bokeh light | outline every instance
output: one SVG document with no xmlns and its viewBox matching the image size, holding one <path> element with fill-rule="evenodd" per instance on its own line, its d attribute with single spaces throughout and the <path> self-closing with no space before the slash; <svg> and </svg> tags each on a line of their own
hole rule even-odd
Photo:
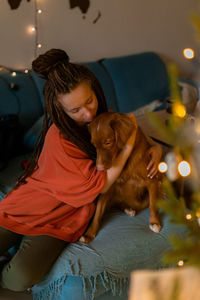
<svg viewBox="0 0 200 300">
<path fill-rule="evenodd" d="M 183 260 L 179 260 L 177 264 L 178 264 L 179 267 L 182 267 L 184 265 L 184 261 Z"/>
<path fill-rule="evenodd" d="M 183 54 L 186 59 L 193 59 L 195 55 L 194 50 L 190 48 L 186 48 L 183 50 Z"/>
<path fill-rule="evenodd" d="M 174 115 L 180 117 L 180 118 L 184 118 L 186 114 L 186 110 L 184 105 L 180 103 L 175 103 L 172 108 L 172 111 Z"/>
<path fill-rule="evenodd" d="M 168 166 L 167 163 L 163 162 L 160 162 L 158 166 L 158 168 L 159 172 L 164 173 L 168 170 Z"/>
<path fill-rule="evenodd" d="M 178 171 L 181 176 L 185 177 L 189 175 L 190 175 L 191 171 L 191 169 L 190 164 L 186 161 L 181 161 L 178 165 Z"/>
</svg>

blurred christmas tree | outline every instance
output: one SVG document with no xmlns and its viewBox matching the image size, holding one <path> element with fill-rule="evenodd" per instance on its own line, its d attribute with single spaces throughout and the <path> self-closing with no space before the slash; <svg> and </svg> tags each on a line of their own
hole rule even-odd
<svg viewBox="0 0 200 300">
<path fill-rule="evenodd" d="M 160 203 L 160 208 L 169 215 L 171 222 L 185 226 L 187 233 L 183 239 L 175 236 L 171 236 L 172 250 L 165 255 L 164 260 L 167 264 L 175 266 L 192 265 L 200 268 L 200 113 L 196 111 L 193 115 L 188 114 L 187 108 L 183 105 L 180 94 L 180 89 L 178 85 L 178 72 L 175 65 L 169 65 L 169 75 L 171 94 L 170 100 L 171 106 L 171 113 L 168 121 L 164 123 L 153 113 L 148 112 L 148 116 L 159 132 L 167 140 L 171 147 L 164 160 L 159 167 L 161 171 L 166 172 L 166 176 L 164 180 L 164 189 L 167 196 Z M 192 15 L 192 21 L 198 37 L 198 41 L 200 41 L 200 18 L 196 15 Z M 189 58 L 194 58 L 194 53 L 192 49 L 186 49 L 184 55 Z"/>
</svg>

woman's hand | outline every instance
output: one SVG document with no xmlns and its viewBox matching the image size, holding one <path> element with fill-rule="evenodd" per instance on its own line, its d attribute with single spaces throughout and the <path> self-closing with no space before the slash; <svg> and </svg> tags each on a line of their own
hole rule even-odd
<svg viewBox="0 0 200 300">
<path fill-rule="evenodd" d="M 146 176 L 152 179 L 157 173 L 158 169 L 158 165 L 162 156 L 162 149 L 160 145 L 157 144 L 152 146 L 151 147 L 148 152 L 151 158 L 147 166 L 148 175 Z"/>
</svg>

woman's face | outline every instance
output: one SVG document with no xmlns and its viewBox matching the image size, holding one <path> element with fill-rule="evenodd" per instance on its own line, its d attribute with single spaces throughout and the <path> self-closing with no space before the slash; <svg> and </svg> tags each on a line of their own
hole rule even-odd
<svg viewBox="0 0 200 300">
<path fill-rule="evenodd" d="M 65 94 L 61 94 L 58 96 L 58 100 L 62 106 L 66 114 L 72 119 L 80 125 L 84 125 L 91 122 L 96 115 L 98 107 L 98 102 L 96 96 L 94 92 L 86 81 L 81 82 L 76 88 L 69 93 Z"/>
</svg>

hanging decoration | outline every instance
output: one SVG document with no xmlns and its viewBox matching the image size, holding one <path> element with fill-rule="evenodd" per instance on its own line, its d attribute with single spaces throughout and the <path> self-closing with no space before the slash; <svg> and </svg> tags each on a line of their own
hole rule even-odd
<svg viewBox="0 0 200 300">
<path fill-rule="evenodd" d="M 11 9 L 16 9 L 20 6 L 21 0 L 8 0 L 8 2 L 10 6 Z M 27 0 L 27 2 L 30 2 L 30 0 Z"/>
</svg>

